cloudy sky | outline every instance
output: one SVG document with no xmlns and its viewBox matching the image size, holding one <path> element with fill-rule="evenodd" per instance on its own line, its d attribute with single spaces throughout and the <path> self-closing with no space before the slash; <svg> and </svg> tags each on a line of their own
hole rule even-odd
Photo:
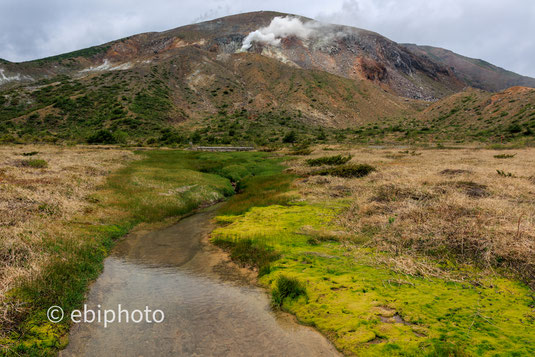
<svg viewBox="0 0 535 357">
<path fill-rule="evenodd" d="M 467 56 L 484 59 L 501 67 L 535 78 L 535 0 L 510 0 L 506 1 L 484 0 L 287 0 L 262 1 L 242 0 L 11 0 L 0 0 L 0 57 L 12 61 L 21 61 L 45 57 L 99 44 L 141 32 L 160 31 L 196 22 L 236 13 L 261 10 L 272 10 L 303 15 L 323 21 L 354 26 L 374 31 L 398 42 L 408 42 L 443 47 Z"/>
</svg>

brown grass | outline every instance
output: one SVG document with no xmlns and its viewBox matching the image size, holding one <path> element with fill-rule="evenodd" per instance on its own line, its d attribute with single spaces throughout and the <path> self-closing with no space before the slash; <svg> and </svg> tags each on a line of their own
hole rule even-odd
<svg viewBox="0 0 535 357">
<path fill-rule="evenodd" d="M 465 149 L 457 150 L 421 150 L 418 155 L 410 155 L 395 149 L 352 149 L 334 151 L 329 153 L 351 154 L 353 158 L 350 163 L 364 163 L 373 165 L 378 170 L 363 178 L 349 179 L 330 177 L 309 177 L 299 182 L 300 191 L 310 200 L 322 200 L 343 197 L 350 199 L 351 205 L 339 218 L 339 222 L 357 237 L 369 237 L 367 244 L 395 254 L 398 258 L 388 261 L 389 265 L 410 274 L 437 275 L 436 264 L 426 264 L 429 260 L 441 262 L 446 275 L 448 262 L 461 263 L 472 263 L 487 269 L 503 268 L 508 272 L 513 272 L 535 287 L 535 183 L 533 179 L 535 172 L 535 149 L 518 150 L 516 156 L 507 160 L 497 160 L 493 157 L 501 152 L 494 150 Z M 305 174 L 309 172 L 303 160 L 291 161 L 292 169 L 299 174 Z M 513 173 L 515 177 L 503 177 L 497 174 L 497 169 Z M 311 157 L 321 156 L 321 151 L 317 150 Z"/>
<path fill-rule="evenodd" d="M 21 279 L 38 274 L 49 258 L 43 249 L 44 239 L 60 235 L 67 235 L 66 228 L 62 223 L 74 216 L 82 214 L 91 209 L 91 194 L 104 180 L 109 173 L 133 159 L 133 155 L 130 151 L 38 146 L 0 147 L 0 311 L 0 324 L 10 319 L 8 311 L 14 312 L 16 307 L 5 306 L 5 294 Z M 39 152 L 31 156 L 32 160 L 43 160 L 47 163 L 46 167 L 35 167 L 19 164 L 25 160 L 24 152 Z"/>
</svg>

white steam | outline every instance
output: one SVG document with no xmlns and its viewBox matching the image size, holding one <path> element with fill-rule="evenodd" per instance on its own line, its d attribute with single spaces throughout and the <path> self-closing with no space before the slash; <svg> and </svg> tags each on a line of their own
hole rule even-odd
<svg viewBox="0 0 535 357">
<path fill-rule="evenodd" d="M 5 74 L 5 70 L 1 68 L 0 69 L 0 85 L 3 84 L 14 81 L 31 80 L 33 80 L 33 78 L 29 76 L 22 75 L 18 73 L 12 76 L 6 76 Z"/>
<path fill-rule="evenodd" d="M 306 39 L 315 33 L 320 25 L 318 23 L 311 21 L 304 24 L 299 18 L 287 16 L 289 17 L 277 17 L 273 18 L 269 26 L 261 28 L 248 34 L 245 38 L 242 45 L 241 51 L 246 51 L 252 46 L 252 42 L 258 42 L 274 46 L 279 46 L 282 38 L 291 36 L 295 36 L 302 39 Z"/>
</svg>

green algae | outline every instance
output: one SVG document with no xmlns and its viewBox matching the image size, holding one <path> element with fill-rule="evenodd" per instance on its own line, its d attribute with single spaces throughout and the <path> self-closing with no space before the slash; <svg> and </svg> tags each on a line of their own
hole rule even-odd
<svg viewBox="0 0 535 357">
<path fill-rule="evenodd" d="M 253 208 L 244 214 L 232 216 L 221 216 L 216 219 L 225 225 L 213 231 L 213 239 L 234 241 L 246 239 L 274 247 L 281 253 L 281 259 L 271 263 L 270 272 L 260 278 L 260 282 L 272 289 L 279 274 L 291 276 L 306 284 L 307 299 L 285 299 L 281 307 L 296 315 L 301 322 L 315 327 L 328 336 L 341 351 L 348 354 L 377 356 L 388 355 L 468 355 L 484 356 L 505 355 L 535 355 L 535 324 L 534 299 L 531 291 L 521 283 L 496 276 L 489 276 L 479 285 L 433 278 L 413 277 L 395 272 L 382 265 L 370 263 L 377 254 L 373 249 L 363 249 L 357 254 L 342 244 L 334 242 L 320 242 L 316 245 L 308 245 L 307 229 L 339 229 L 330 223 L 344 204 L 339 202 L 321 204 L 277 205 Z"/>
</svg>

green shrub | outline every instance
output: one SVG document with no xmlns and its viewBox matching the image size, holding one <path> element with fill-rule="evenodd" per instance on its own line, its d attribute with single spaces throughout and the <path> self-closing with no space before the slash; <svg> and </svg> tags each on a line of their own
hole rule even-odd
<svg viewBox="0 0 535 357">
<path fill-rule="evenodd" d="M 358 178 L 366 176 L 370 173 L 377 170 L 373 166 L 366 164 L 357 164 L 359 165 L 352 164 L 347 165 L 342 165 L 330 168 L 325 169 L 315 172 L 315 174 L 320 175 L 329 175 L 346 178 Z"/>
<path fill-rule="evenodd" d="M 297 135 L 295 131 L 293 130 L 292 130 L 285 135 L 282 140 L 283 143 L 295 143 L 297 140 Z"/>
<path fill-rule="evenodd" d="M 298 147 L 294 148 L 291 152 L 292 155 L 302 155 L 304 156 L 309 155 L 314 151 L 307 145 L 301 145 Z"/>
<path fill-rule="evenodd" d="M 351 155 L 345 156 L 340 155 L 336 155 L 334 156 L 329 156 L 306 160 L 306 163 L 310 166 L 334 165 L 342 165 L 346 163 L 351 160 L 352 156 Z"/>
<path fill-rule="evenodd" d="M 511 134 L 520 133 L 522 130 L 521 126 L 517 124 L 511 124 L 507 129 Z"/>
<path fill-rule="evenodd" d="M 501 159 L 512 158 L 516 156 L 516 154 L 500 154 L 498 155 L 494 155 L 494 158 Z"/>
<path fill-rule="evenodd" d="M 90 144 L 113 144 L 117 142 L 115 137 L 114 136 L 110 131 L 106 130 L 99 130 L 99 131 L 89 137 L 88 136 L 87 142 Z"/>
<path fill-rule="evenodd" d="M 41 159 L 29 159 L 27 160 L 23 160 L 21 163 L 21 165 L 25 167 L 38 168 L 45 168 L 49 165 L 48 164 L 45 160 Z"/>
<path fill-rule="evenodd" d="M 276 278 L 275 285 L 272 291 L 272 302 L 273 306 L 280 307 L 282 306 L 285 299 L 287 298 L 294 299 L 300 296 L 306 296 L 306 290 L 303 284 L 297 279 L 292 277 L 288 277 L 281 274 Z"/>
<path fill-rule="evenodd" d="M 33 156 L 39 153 L 38 151 L 33 151 L 31 152 L 25 152 L 21 154 L 24 156 Z"/>
</svg>

